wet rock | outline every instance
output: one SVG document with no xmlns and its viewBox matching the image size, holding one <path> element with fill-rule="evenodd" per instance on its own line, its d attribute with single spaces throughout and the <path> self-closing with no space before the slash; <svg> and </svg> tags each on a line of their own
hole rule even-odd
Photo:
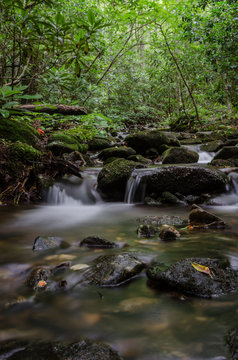
<svg viewBox="0 0 238 360">
<path fill-rule="evenodd" d="M 180 235 L 179 231 L 174 228 L 173 226 L 169 226 L 166 224 L 164 225 L 163 225 L 161 230 L 159 234 L 160 239 L 164 241 L 172 241 L 177 239 L 181 236 Z"/>
<path fill-rule="evenodd" d="M 122 159 L 118 159 L 106 165 L 105 165 L 98 175 L 98 189 L 101 193 L 104 198 L 111 200 L 123 201 L 127 183 L 127 181 L 135 167 L 143 167 L 140 164 L 132 161 Z"/>
<path fill-rule="evenodd" d="M 212 142 L 205 143 L 200 146 L 200 150 L 208 152 L 216 152 L 223 146 L 223 142 L 219 140 L 213 140 L 215 141 L 210 141 Z"/>
<path fill-rule="evenodd" d="M 195 296 L 207 298 L 221 296 L 238 290 L 238 278 L 237 273 L 232 269 L 227 261 L 222 261 L 217 259 L 199 258 L 189 258 L 177 262 L 166 269 L 164 269 L 164 265 L 160 264 L 154 265 L 147 270 L 147 275 L 148 277 L 158 289 L 174 289 Z M 191 263 L 195 263 L 209 268 L 211 275 L 198 271 L 193 267 Z"/>
<path fill-rule="evenodd" d="M 99 159 L 104 161 L 110 157 L 123 158 L 127 159 L 129 156 L 134 155 L 136 154 L 135 150 L 129 147 L 125 147 L 121 146 L 122 147 L 113 147 L 106 149 L 99 153 Z"/>
<path fill-rule="evenodd" d="M 134 256 L 130 254 L 124 253 L 125 254 L 113 255 L 106 255 L 101 256 L 94 260 L 93 264 L 89 268 L 84 271 L 84 281 L 88 284 L 94 284 L 100 286 L 105 287 L 117 286 L 128 281 L 137 275 L 145 268 L 145 264 L 138 259 Z"/>
<path fill-rule="evenodd" d="M 219 159 L 215 159 L 215 160 L 213 159 L 210 163 L 210 165 L 222 168 L 225 167 L 233 167 L 234 165 L 234 163 L 232 161 Z"/>
<path fill-rule="evenodd" d="M 66 248 L 70 246 L 70 245 L 61 238 L 57 237 L 50 237 L 38 236 L 34 241 L 33 250 L 35 251 L 48 250 L 56 248 Z"/>
<path fill-rule="evenodd" d="M 94 138 L 88 141 L 88 147 L 89 151 L 99 151 L 108 148 L 112 146 L 112 142 L 111 139 L 101 137 L 97 136 L 94 137 Z"/>
<path fill-rule="evenodd" d="M 69 270 L 70 270 L 71 266 L 71 262 L 67 261 L 68 262 L 64 262 L 60 264 L 59 264 L 53 268 L 53 275 L 58 278 L 60 278 L 65 275 L 66 275 Z"/>
<path fill-rule="evenodd" d="M 200 196 L 192 195 L 190 195 L 183 197 L 183 201 L 188 204 L 190 205 L 195 204 L 201 204 L 210 199 L 210 196 L 207 194 L 201 194 Z"/>
<path fill-rule="evenodd" d="M 153 130 L 151 131 L 141 131 L 134 134 L 128 136 L 125 140 L 127 145 L 133 148 L 136 152 L 140 154 L 145 155 L 147 150 L 153 148 L 156 150 L 157 154 L 161 154 L 162 153 L 164 149 L 163 145 L 174 146 L 180 146 L 180 145 L 179 141 L 175 138 L 170 137 L 158 130 Z"/>
<path fill-rule="evenodd" d="M 176 195 L 172 194 L 169 192 L 163 192 L 162 195 L 162 201 L 163 203 L 172 204 L 177 204 L 181 203 L 181 202 Z"/>
<path fill-rule="evenodd" d="M 225 146 L 214 156 L 213 160 L 215 160 L 219 159 L 231 161 L 235 166 L 238 166 L 238 147 L 236 146 Z"/>
<path fill-rule="evenodd" d="M 144 224 L 140 224 L 137 229 L 137 233 L 139 238 L 150 238 L 155 236 L 158 232 L 158 227 L 152 225 Z"/>
<path fill-rule="evenodd" d="M 30 342 L 22 340 L 13 340 L 0 343 L 0 359 L 23 360 L 96 360 L 122 360 L 118 353 L 106 344 L 98 342 L 93 342 L 89 340 L 84 340 L 72 343 L 50 342 L 44 342 L 34 341 Z"/>
<path fill-rule="evenodd" d="M 154 199 L 153 197 L 147 196 L 144 199 L 144 203 L 149 206 L 157 206 L 157 207 L 161 206 L 162 203 L 160 199 Z"/>
<path fill-rule="evenodd" d="M 146 191 L 145 196 L 149 196 L 153 193 L 159 196 L 164 192 L 167 191 L 173 194 L 178 192 L 183 195 L 199 195 L 205 193 L 217 193 L 225 191 L 225 187 L 227 182 L 227 176 L 222 172 L 214 168 L 206 166 L 191 166 L 193 165 L 182 166 L 176 165 L 178 166 L 161 166 L 151 169 L 151 171 L 141 175 L 141 185 L 146 185 Z"/>
<path fill-rule="evenodd" d="M 163 158 L 162 163 L 165 164 L 182 164 L 193 163 L 197 163 L 199 156 L 197 152 L 181 147 L 180 148 L 176 147 L 171 147 L 162 154 Z"/>
<path fill-rule="evenodd" d="M 205 210 L 198 206 L 199 205 L 194 204 L 189 214 L 189 223 L 194 226 L 203 226 L 209 228 L 224 228 L 225 224 L 223 220 L 217 216 Z"/>
<path fill-rule="evenodd" d="M 165 215 L 163 216 L 146 216 L 142 218 L 138 218 L 137 220 L 139 223 L 157 226 L 160 226 L 166 224 L 175 226 L 175 225 L 179 226 L 183 226 L 187 225 L 187 220 L 184 219 L 178 216 L 172 216 L 174 215 L 168 216 L 170 215 Z"/>
<path fill-rule="evenodd" d="M 48 282 L 52 275 L 52 272 L 50 267 L 43 266 L 39 266 L 37 267 L 36 267 L 31 271 L 26 280 L 26 285 L 30 288 L 34 290 L 41 289 L 39 288 L 44 289 L 48 286 Z M 38 285 L 40 281 L 45 282 L 44 286 L 40 286 L 40 288 Z"/>
<path fill-rule="evenodd" d="M 82 240 L 79 245 L 81 246 L 79 247 L 97 248 L 112 248 L 117 247 L 117 244 L 116 244 L 105 239 L 101 238 L 97 236 L 91 236 Z"/>
<path fill-rule="evenodd" d="M 238 358 L 238 329 L 236 328 L 231 330 L 230 330 L 228 334 L 227 333 L 226 341 L 228 345 L 232 360 L 237 360 Z"/>
<path fill-rule="evenodd" d="M 128 161 L 129 160 L 142 163 L 143 164 L 150 164 L 151 162 L 152 161 L 148 159 L 139 154 L 135 155 L 131 155 L 128 157 Z"/>
</svg>

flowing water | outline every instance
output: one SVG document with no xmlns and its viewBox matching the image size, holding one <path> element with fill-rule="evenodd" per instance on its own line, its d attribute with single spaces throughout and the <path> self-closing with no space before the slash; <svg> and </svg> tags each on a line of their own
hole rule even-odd
<svg viewBox="0 0 238 360">
<path fill-rule="evenodd" d="M 6 304 L 16 301 L 22 292 L 25 270 L 34 265 L 56 265 L 69 259 L 73 264 L 88 264 L 99 255 L 123 251 L 118 249 L 98 250 L 80 248 L 77 243 L 87 236 L 97 235 L 112 241 L 129 243 L 126 251 L 131 252 L 148 261 L 157 256 L 161 262 L 170 264 L 182 258 L 194 256 L 206 257 L 227 256 L 234 268 L 238 270 L 238 203 L 237 182 L 233 174 L 233 184 L 227 193 L 216 199 L 210 209 L 226 221 L 229 226 L 224 230 L 208 230 L 192 231 L 175 242 L 165 243 L 157 239 L 143 240 L 137 237 L 137 218 L 150 215 L 176 215 L 188 219 L 189 207 L 148 207 L 142 204 L 104 203 L 95 189 L 96 170 L 85 172 L 83 181 L 79 181 L 75 178 L 67 179 L 54 185 L 45 196 L 45 203 L 37 206 L 17 208 L 5 207 L 0 208 L 0 340 L 19 337 L 36 338 L 44 340 L 89 338 L 106 342 L 119 351 L 125 360 L 165 360 L 170 359 L 207 360 L 219 360 L 226 359 L 228 355 L 224 343 L 224 336 L 229 329 L 237 325 L 238 317 L 237 303 L 238 294 L 234 293 L 227 296 L 207 300 L 182 296 L 174 292 L 164 292 L 150 288 L 144 274 L 123 286 L 112 288 L 100 288 L 92 287 L 54 294 L 45 298 L 42 302 L 27 301 L 11 307 Z M 70 243 L 72 247 L 51 252 L 32 252 L 32 246 L 35 238 L 40 235 L 60 236 Z M 127 198 L 132 202 L 136 194 L 131 191 Z"/>
</svg>

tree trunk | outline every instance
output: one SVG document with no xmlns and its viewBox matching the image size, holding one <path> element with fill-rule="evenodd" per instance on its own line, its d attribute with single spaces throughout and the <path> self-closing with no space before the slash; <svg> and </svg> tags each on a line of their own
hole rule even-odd
<svg viewBox="0 0 238 360">
<path fill-rule="evenodd" d="M 30 104 L 24 104 L 26 105 L 21 105 L 16 108 L 22 110 L 23 110 L 40 113 L 54 114 L 71 115 L 87 115 L 88 111 L 83 107 L 76 106 L 72 106 L 60 104 L 54 105 L 40 104 L 36 105 Z"/>
</svg>

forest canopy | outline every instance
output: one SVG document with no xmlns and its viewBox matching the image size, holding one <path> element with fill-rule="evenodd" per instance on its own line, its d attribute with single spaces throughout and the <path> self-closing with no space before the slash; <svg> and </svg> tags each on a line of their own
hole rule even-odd
<svg viewBox="0 0 238 360">
<path fill-rule="evenodd" d="M 9 110 L 19 103 L 34 102 L 83 106 L 91 112 L 101 113 L 115 121 L 137 122 L 151 120 L 166 124 L 183 116 L 194 120 L 195 124 L 211 123 L 215 120 L 235 121 L 238 104 L 237 84 L 238 80 L 238 56 L 237 51 L 238 35 L 237 0 L 163 0 L 159 1 L 145 0 L 92 0 L 88 1 L 46 0 L 0 0 L 0 71 L 1 75 L 0 92 L 1 115 L 9 117 Z"/>
</svg>

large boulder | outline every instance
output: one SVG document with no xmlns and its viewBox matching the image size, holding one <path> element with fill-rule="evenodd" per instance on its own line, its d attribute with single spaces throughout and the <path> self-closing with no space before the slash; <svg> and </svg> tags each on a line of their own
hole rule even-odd
<svg viewBox="0 0 238 360">
<path fill-rule="evenodd" d="M 220 140 L 215 140 L 211 141 L 207 143 L 205 143 L 200 146 L 200 150 L 208 152 L 215 152 L 219 150 L 223 146 L 223 142 Z"/>
<path fill-rule="evenodd" d="M 34 128 L 23 120 L 15 119 L 1 118 L 0 121 L 0 139 L 4 139 L 8 141 L 15 142 L 19 141 L 26 144 L 31 145 L 34 147 L 39 147 L 39 135 L 36 129 Z"/>
<path fill-rule="evenodd" d="M 197 152 L 188 149 L 183 147 L 172 147 L 168 149 L 162 154 L 163 158 L 162 163 L 165 164 L 179 164 L 196 163 L 198 162 L 199 156 Z"/>
<path fill-rule="evenodd" d="M 236 146 L 226 146 L 219 150 L 218 152 L 214 157 L 212 161 L 214 160 L 223 159 L 221 160 L 226 160 L 231 161 L 236 167 L 238 164 L 238 147 Z"/>
<path fill-rule="evenodd" d="M 146 170 L 144 175 L 140 172 L 141 185 L 145 184 L 146 188 L 145 195 L 151 196 L 153 193 L 153 197 L 158 196 L 167 191 L 173 194 L 179 193 L 183 195 L 210 193 L 217 193 L 225 191 L 225 187 L 227 182 L 227 176 L 222 172 L 209 166 L 194 166 L 190 165 L 186 166 L 180 166 L 161 166 L 147 170 Z M 133 171 L 135 175 L 137 170 Z"/>
<path fill-rule="evenodd" d="M 138 153 L 144 155 L 151 149 L 155 149 L 160 155 L 168 146 L 178 146 L 179 148 L 180 144 L 179 141 L 175 138 L 167 136 L 166 134 L 158 130 L 154 130 L 150 131 L 141 131 L 134 134 L 130 135 L 125 139 L 126 143 L 129 147 L 131 147 Z"/>
<path fill-rule="evenodd" d="M 147 277 L 153 282 L 153 286 L 157 286 L 160 290 L 161 288 L 177 290 L 189 294 L 201 297 L 207 298 L 220 296 L 238 290 L 238 273 L 231 268 L 227 261 L 222 261 L 217 259 L 201 258 L 189 258 L 177 262 L 165 269 L 163 264 L 158 264 L 154 265 L 147 270 Z M 201 265 L 204 271 L 199 271 L 192 265 Z"/>
<path fill-rule="evenodd" d="M 61 133 L 56 133 L 51 136 L 47 145 L 47 150 L 51 151 L 56 156 L 60 155 L 64 153 L 71 153 L 79 150 L 79 145 L 77 140 L 71 136 Z"/>
<path fill-rule="evenodd" d="M 105 165 L 100 172 L 98 176 L 98 189 L 101 193 L 103 197 L 109 200 L 114 200 L 123 201 L 124 197 L 127 181 L 135 167 L 141 167 L 141 164 L 131 161 L 122 159 L 118 159 Z"/>
<path fill-rule="evenodd" d="M 99 151 L 104 149 L 109 148 L 112 146 L 112 142 L 111 139 L 106 138 L 98 136 L 96 136 L 94 137 L 88 141 L 88 147 L 89 151 Z"/>
<path fill-rule="evenodd" d="M 119 285 L 128 281 L 137 275 L 145 268 L 145 264 L 133 255 L 131 254 L 124 253 L 117 255 L 103 255 L 94 260 L 92 265 L 90 265 L 87 269 L 83 271 L 83 279 L 82 283 L 93 284 L 98 286 L 107 287 L 119 286 Z"/>
<path fill-rule="evenodd" d="M 125 147 L 121 146 L 122 147 L 113 147 L 102 150 L 99 155 L 99 159 L 104 161 L 108 159 L 109 158 L 114 158 L 112 157 L 119 158 L 123 158 L 127 159 L 129 156 L 134 155 L 136 154 L 135 150 L 129 147 Z"/>
<path fill-rule="evenodd" d="M 89 340 L 82 340 L 78 342 L 71 343 L 55 342 L 31 341 L 31 342 L 24 340 L 11 340 L 0 343 L 0 359 L 21 360 L 94 360 L 122 360 L 118 353 L 106 344 L 99 342 L 93 342 Z"/>
</svg>

